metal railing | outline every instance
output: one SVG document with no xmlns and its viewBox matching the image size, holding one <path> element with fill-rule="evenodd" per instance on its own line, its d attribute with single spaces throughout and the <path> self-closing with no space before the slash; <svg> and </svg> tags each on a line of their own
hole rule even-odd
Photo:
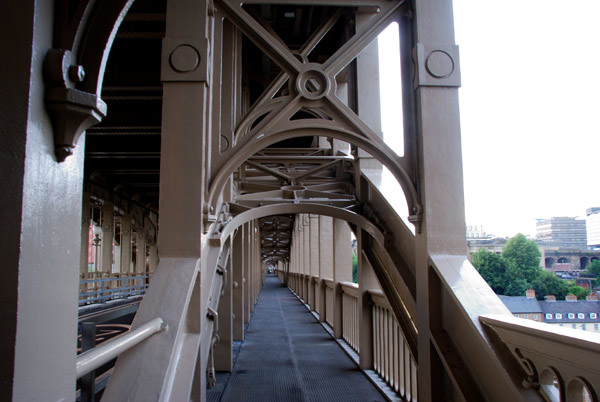
<svg viewBox="0 0 600 402">
<path fill-rule="evenodd" d="M 359 329 L 359 322 L 358 299 L 360 295 L 359 292 L 358 285 L 350 282 L 342 282 L 341 286 L 343 294 L 342 299 L 342 334 L 343 338 L 356 353 L 360 354 Z"/>
<path fill-rule="evenodd" d="M 117 357 L 122 353 L 153 335 L 166 329 L 164 324 L 162 318 L 156 318 L 135 329 L 103 343 L 77 356 L 76 363 L 76 378 L 79 378 Z"/>
<path fill-rule="evenodd" d="M 366 311 L 372 316 L 367 320 L 372 322 L 372 342 L 368 347 L 373 351 L 373 371 L 384 383 L 404 401 L 417 401 L 417 364 L 408 341 L 384 293 L 380 290 L 369 290 L 368 293 L 372 307 Z M 360 356 L 360 330 L 361 315 L 359 299 L 363 293 L 357 284 L 349 282 L 337 282 L 330 280 L 323 280 L 325 302 L 324 303 L 324 320 L 334 331 L 340 334 L 346 345 Z M 308 276 L 303 274 L 291 273 L 291 284 L 302 286 Z M 341 307 L 336 308 L 336 296 L 341 298 Z M 336 322 L 340 323 L 340 328 L 335 327 Z M 335 315 L 341 313 L 341 319 Z"/>
<path fill-rule="evenodd" d="M 151 276 L 147 275 L 141 275 L 139 276 L 132 276 L 112 277 L 80 280 L 79 306 L 95 303 L 104 303 L 109 300 L 117 299 L 144 294 L 149 285 Z"/>
<path fill-rule="evenodd" d="M 483 315 L 478 319 L 497 334 L 522 367 L 524 373 L 523 386 L 536 389 L 544 396 L 544 400 L 574 402 L 598 401 L 600 397 L 600 391 L 597 387 L 600 382 L 600 370 L 597 362 L 600 355 L 600 335 L 578 330 L 558 327 L 543 323 L 502 315 Z"/>
<path fill-rule="evenodd" d="M 407 401 L 416 401 L 417 395 L 417 366 L 413 355 L 397 320 L 383 292 L 370 290 L 369 294 L 373 303 L 372 309 L 373 319 L 373 351 L 374 371 L 397 393 Z"/>
<path fill-rule="evenodd" d="M 335 291 L 334 287 L 335 283 L 329 280 L 325 280 L 325 322 L 332 327 L 334 326 L 334 311 Z"/>
</svg>

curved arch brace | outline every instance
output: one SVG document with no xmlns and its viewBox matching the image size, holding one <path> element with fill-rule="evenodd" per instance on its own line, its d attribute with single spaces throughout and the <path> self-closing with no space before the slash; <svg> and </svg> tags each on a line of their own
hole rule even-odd
<svg viewBox="0 0 600 402">
<path fill-rule="evenodd" d="M 233 141 L 233 146 L 237 145 L 238 141 L 242 138 L 251 130 L 252 126 L 259 117 L 266 115 L 281 107 L 281 105 L 285 103 L 290 101 L 291 97 L 279 97 L 268 101 L 248 113 L 244 119 L 239 125 L 234 134 Z"/>
<path fill-rule="evenodd" d="M 310 204 L 275 204 L 259 207 L 243 212 L 227 223 L 220 234 L 221 245 L 226 241 L 226 240 L 234 231 L 238 227 L 253 220 L 269 216 L 302 213 L 322 215 L 329 216 L 333 218 L 344 220 L 357 226 L 369 233 L 380 245 L 384 246 L 384 235 L 376 226 L 363 216 L 350 211 L 335 207 L 318 204 Z"/>
<path fill-rule="evenodd" d="M 82 45 L 76 50 L 79 62 L 86 68 L 86 78 L 81 85 L 81 89 L 90 93 L 94 93 L 100 96 L 105 69 L 113 42 L 119 28 L 134 0 L 118 0 L 110 2 L 99 2 L 93 18 L 85 22 L 87 23 L 85 37 L 82 41 Z"/>
<path fill-rule="evenodd" d="M 399 162 L 391 149 L 385 143 L 383 149 L 376 146 L 366 138 L 353 132 L 336 127 L 335 122 L 319 120 L 315 122 L 304 120 L 300 122 L 291 122 L 285 130 L 264 136 L 259 135 L 231 157 L 219 172 L 215 176 L 210 185 L 208 203 L 209 207 L 214 211 L 219 196 L 222 191 L 227 180 L 239 166 L 251 156 L 270 145 L 283 140 L 304 136 L 316 135 L 332 137 L 355 145 L 372 155 L 390 170 L 403 189 L 411 215 L 411 221 L 420 221 L 421 208 L 416 190 L 410 178 Z"/>
<path fill-rule="evenodd" d="M 45 95 L 46 107 L 50 115 L 53 126 L 56 158 L 58 162 L 64 161 L 73 151 L 82 133 L 90 127 L 98 123 L 105 117 L 107 107 L 100 97 L 104 72 L 113 41 L 120 25 L 134 0 L 116 0 L 112 1 L 88 1 L 89 4 L 78 9 L 71 22 L 67 13 L 59 15 L 57 19 L 58 29 L 56 33 L 56 48 L 49 50 L 44 61 L 44 70 L 46 90 Z M 64 0 L 58 2 L 57 10 L 68 9 L 69 3 Z"/>
</svg>

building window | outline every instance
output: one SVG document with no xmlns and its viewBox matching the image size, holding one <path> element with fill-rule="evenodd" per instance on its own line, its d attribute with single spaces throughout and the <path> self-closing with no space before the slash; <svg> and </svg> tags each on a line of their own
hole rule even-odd
<svg viewBox="0 0 600 402">
<path fill-rule="evenodd" d="M 585 314 L 583 313 L 578 313 L 578 319 L 583 319 L 585 318 Z"/>
<path fill-rule="evenodd" d="M 575 314 L 573 313 L 568 313 L 568 317 L 569 319 L 573 319 L 575 318 Z"/>
<path fill-rule="evenodd" d="M 539 317 L 538 318 L 538 314 L 534 314 L 533 316 L 533 320 L 538 321 Z"/>
<path fill-rule="evenodd" d="M 599 330 L 598 324 L 596 322 L 594 325 L 594 330 L 597 331 Z"/>
<path fill-rule="evenodd" d="M 586 328 L 586 324 L 584 323 L 582 324 L 581 325 L 581 329 L 585 331 L 588 330 Z"/>
<path fill-rule="evenodd" d="M 556 313 L 555 318 L 558 319 L 562 319 L 562 314 L 560 313 Z"/>
<path fill-rule="evenodd" d="M 597 313 L 590 313 L 590 318 L 593 319 L 597 319 Z"/>
<path fill-rule="evenodd" d="M 518 314 L 514 314 L 515 317 L 519 318 L 519 315 Z"/>
<path fill-rule="evenodd" d="M 552 319 L 553 317 L 551 313 L 547 313 L 545 316 L 546 319 Z"/>
<path fill-rule="evenodd" d="M 576 329 L 577 324 L 572 324 L 572 328 L 575 329 Z"/>
<path fill-rule="evenodd" d="M 528 314 L 524 314 L 523 318 L 528 319 L 529 317 L 529 315 Z"/>
</svg>

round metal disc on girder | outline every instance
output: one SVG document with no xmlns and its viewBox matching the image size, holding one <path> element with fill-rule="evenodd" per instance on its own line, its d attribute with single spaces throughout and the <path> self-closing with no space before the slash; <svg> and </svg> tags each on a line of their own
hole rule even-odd
<svg viewBox="0 0 600 402">
<path fill-rule="evenodd" d="M 331 87 L 331 79 L 322 69 L 322 65 L 315 63 L 308 63 L 303 65 L 303 70 L 298 75 L 296 79 L 295 86 L 296 91 L 305 98 L 311 100 L 317 100 L 327 95 Z"/>
<path fill-rule="evenodd" d="M 171 54 L 169 59 L 171 67 L 176 71 L 181 73 L 185 73 L 193 71 L 197 68 L 200 62 L 200 55 L 196 49 L 192 46 L 187 44 L 183 44 L 174 49 Z"/>
<path fill-rule="evenodd" d="M 436 50 L 431 52 L 427 58 L 426 62 L 426 66 L 427 70 L 433 77 L 440 78 L 444 78 L 448 77 L 453 73 L 454 69 L 454 62 L 452 58 L 449 54 L 444 51 L 440 50 Z"/>
</svg>

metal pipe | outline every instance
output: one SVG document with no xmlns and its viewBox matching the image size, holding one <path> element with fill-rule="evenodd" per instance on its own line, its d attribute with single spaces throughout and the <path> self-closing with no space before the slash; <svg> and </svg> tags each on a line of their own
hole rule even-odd
<svg viewBox="0 0 600 402">
<path fill-rule="evenodd" d="M 134 330 L 104 343 L 86 352 L 81 353 L 77 358 L 76 363 L 76 378 L 79 378 L 115 358 L 124 352 L 156 333 L 165 330 L 167 326 L 163 326 L 163 322 L 162 318 L 155 318 Z"/>
</svg>

